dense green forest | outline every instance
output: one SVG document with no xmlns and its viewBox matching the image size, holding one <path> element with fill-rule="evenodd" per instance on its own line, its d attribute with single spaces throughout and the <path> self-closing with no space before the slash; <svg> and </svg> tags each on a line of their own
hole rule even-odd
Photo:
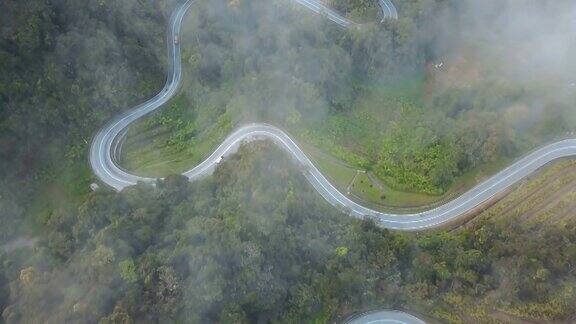
<svg viewBox="0 0 576 324">
<path fill-rule="evenodd" d="M 570 262 L 576 255 L 576 236 L 573 226 L 551 227 L 520 225 L 515 218 L 483 220 L 457 231 L 425 234 L 402 234 L 380 229 L 369 221 L 362 222 L 346 216 L 325 203 L 280 151 L 267 142 L 246 147 L 220 167 L 212 178 L 191 184 L 176 175 L 155 186 L 137 186 L 117 194 L 103 191 L 93 194 L 73 213 L 53 213 L 44 226 L 48 235 L 40 240 L 33 251 L 21 249 L 1 257 L 10 297 L 2 316 L 9 322 L 131 322 L 216 322 L 231 323 L 284 322 L 288 323 L 325 322 L 341 319 L 352 312 L 373 308 L 405 308 L 445 321 L 488 321 L 495 308 L 505 309 L 524 318 L 560 320 L 572 315 L 576 294 L 576 283 Z"/>
<path fill-rule="evenodd" d="M 141 101 L 160 88 L 164 78 L 164 43 L 165 13 L 171 10 L 169 4 L 146 1 L 101 2 L 97 1 L 7 1 L 0 2 L 0 207 L 4 228 L 14 228 L 22 220 L 49 213 L 49 208 L 64 208 L 69 199 L 74 206 L 88 190 L 89 172 L 86 160 L 88 145 L 94 132 L 119 110 Z M 12 235 L 9 231 L 1 230 L 0 237 L 2 241 Z"/>
<path fill-rule="evenodd" d="M 220 165 L 213 176 L 193 184 L 173 175 L 153 186 L 140 185 L 115 193 L 105 188 L 91 193 L 88 185 L 94 181 L 87 162 L 88 144 L 95 131 L 118 112 L 156 93 L 164 83 L 165 26 L 173 1 L 138 1 L 6 0 L 0 2 L 0 274 L 0 322 L 60 323 L 205 322 L 241 323 L 256 322 L 335 322 L 355 312 L 376 308 L 406 309 L 427 318 L 448 322 L 489 322 L 503 315 L 537 321 L 572 319 L 576 295 L 572 261 L 576 256 L 576 232 L 571 222 L 556 224 L 526 223 L 519 217 L 498 218 L 498 210 L 460 229 L 423 233 L 399 233 L 380 229 L 370 221 L 359 221 L 328 205 L 283 154 L 270 143 L 251 144 Z M 463 11 L 451 1 L 414 0 L 397 3 L 403 19 L 346 32 L 287 2 L 246 1 L 198 1 L 183 35 L 187 68 L 182 93 L 165 110 L 134 129 L 150 127 L 163 142 L 148 161 L 158 161 L 160 156 L 185 156 L 180 165 L 199 158 L 240 122 L 257 120 L 279 123 L 295 135 L 356 166 L 366 168 L 397 188 L 437 193 L 445 190 L 458 176 L 480 164 L 504 156 L 511 156 L 573 128 L 569 103 L 574 92 L 566 92 L 564 71 L 549 78 L 561 87 L 533 83 L 540 70 L 527 77 L 505 68 L 503 56 L 496 67 L 480 64 L 470 70 L 470 45 L 456 55 L 451 50 L 462 34 L 439 41 L 440 18 L 457 23 L 456 14 L 473 15 L 473 6 Z M 450 61 L 454 70 L 433 71 L 438 61 Z M 487 41 L 479 35 L 474 45 Z"/>
<path fill-rule="evenodd" d="M 166 14 L 172 10 L 172 2 L 128 1 L 114 2 L 92 1 L 43 0 L 17 1 L 0 1 L 0 224 L 0 253 L 32 244 L 43 231 L 45 222 L 52 213 L 78 209 L 89 191 L 88 185 L 93 181 L 87 162 L 88 144 L 95 131 L 120 110 L 143 100 L 161 87 L 164 77 L 164 33 Z M 1 276 L 0 309 L 8 305 L 10 292 L 16 290 L 5 286 L 3 270 Z M 10 263 L 13 258 L 3 256 L 2 267 Z"/>
<path fill-rule="evenodd" d="M 163 78 L 164 36 L 164 9 L 154 2 L 124 1 L 120 3 L 61 1 L 6 1 L 1 4 L 2 36 L 0 46 L 0 92 L 2 102 L 1 131 L 5 140 L 0 148 L 3 156 L 2 164 L 20 160 L 23 169 L 35 167 L 34 162 L 43 163 L 53 151 L 75 155 L 73 146 L 90 139 L 92 132 L 120 108 L 141 100 L 159 87 Z M 1 171 L 5 172 L 8 168 L 2 165 Z M 16 170 L 10 174 L 28 171 Z M 84 151 L 84 147 L 75 151 Z"/>
</svg>

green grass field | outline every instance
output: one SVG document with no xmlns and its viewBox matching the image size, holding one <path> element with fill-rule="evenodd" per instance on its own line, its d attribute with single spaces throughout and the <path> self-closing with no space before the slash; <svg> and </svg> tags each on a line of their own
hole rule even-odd
<svg viewBox="0 0 576 324">
<path fill-rule="evenodd" d="M 396 207 L 407 207 L 424 206 L 434 202 L 442 197 L 423 194 L 398 191 L 391 188 L 380 182 L 373 181 L 364 170 L 358 169 L 348 165 L 329 155 L 315 148 L 309 147 L 305 147 L 306 152 L 320 171 L 327 176 L 330 181 L 342 192 L 354 199 L 371 205 L 377 208 Z"/>
<path fill-rule="evenodd" d="M 379 153 L 379 146 L 382 140 L 387 137 L 390 129 L 408 114 L 420 113 L 421 107 L 420 97 L 422 92 L 423 80 L 419 79 L 412 79 L 394 84 L 377 84 L 363 90 L 366 94 L 353 104 L 353 109 L 342 112 L 331 114 L 322 122 L 312 123 L 305 122 L 292 126 L 290 131 L 307 143 L 320 147 L 328 153 L 352 165 L 365 168 L 373 165 L 374 155 Z"/>
<path fill-rule="evenodd" d="M 145 119 L 138 122 L 131 126 L 122 150 L 122 163 L 125 168 L 141 175 L 155 177 L 160 177 L 185 171 L 197 164 L 210 154 L 213 149 L 229 134 L 233 127 L 232 122 L 227 113 L 206 117 L 207 121 L 198 126 L 198 120 L 204 118 L 203 116 L 191 118 L 189 114 L 193 113 L 192 105 L 183 94 L 179 96 L 170 102 L 167 107 Z"/>
<path fill-rule="evenodd" d="M 396 210 L 400 209 L 415 210 L 424 209 L 454 198 L 483 180 L 499 171 L 512 161 L 503 160 L 477 168 L 463 175 L 451 186 L 447 192 L 441 195 L 434 195 L 396 190 L 388 186 L 366 171 L 346 164 L 334 157 L 330 156 L 314 147 L 305 146 L 305 150 L 319 170 L 343 193 L 356 200 L 382 210 Z"/>
</svg>

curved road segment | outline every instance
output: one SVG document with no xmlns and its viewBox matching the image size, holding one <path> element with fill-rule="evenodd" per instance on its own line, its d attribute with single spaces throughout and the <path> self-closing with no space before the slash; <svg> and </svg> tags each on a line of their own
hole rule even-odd
<svg viewBox="0 0 576 324">
<path fill-rule="evenodd" d="M 344 17 L 334 10 L 317 0 L 293 0 L 296 2 L 321 15 L 325 16 L 326 18 L 339 25 L 346 28 L 353 26 L 357 26 L 358 24 Z M 392 19 L 398 19 L 398 14 L 396 8 L 393 3 L 389 0 L 378 0 L 379 5 L 381 9 L 381 22 L 382 22 L 389 18 Z"/>
<path fill-rule="evenodd" d="M 409 314 L 403 312 L 397 311 L 374 311 L 355 316 L 350 319 L 346 321 L 346 324 L 389 324 L 424 324 L 425 322 Z"/>
</svg>

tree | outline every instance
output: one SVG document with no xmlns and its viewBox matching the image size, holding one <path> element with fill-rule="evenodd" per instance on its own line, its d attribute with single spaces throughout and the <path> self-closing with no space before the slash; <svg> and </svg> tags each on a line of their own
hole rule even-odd
<svg viewBox="0 0 576 324">
<path fill-rule="evenodd" d="M 134 283 L 138 280 L 138 276 L 136 272 L 136 266 L 133 260 L 131 259 L 128 259 L 124 260 L 119 263 L 120 273 L 121 278 L 126 282 L 130 284 Z"/>
</svg>

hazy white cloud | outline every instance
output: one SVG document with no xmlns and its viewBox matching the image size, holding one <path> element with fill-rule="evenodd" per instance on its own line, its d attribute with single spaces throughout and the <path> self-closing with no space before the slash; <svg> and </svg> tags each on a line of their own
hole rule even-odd
<svg viewBox="0 0 576 324">
<path fill-rule="evenodd" d="M 486 65 L 493 65 L 493 70 L 497 70 L 502 76 L 512 78 L 519 81 L 540 82 L 561 82 L 565 84 L 576 80 L 576 1 L 544 1 L 522 0 L 507 1 L 495 0 L 479 1 L 465 0 L 438 18 L 438 51 L 440 55 L 462 47 L 474 48 L 478 58 Z"/>
</svg>

